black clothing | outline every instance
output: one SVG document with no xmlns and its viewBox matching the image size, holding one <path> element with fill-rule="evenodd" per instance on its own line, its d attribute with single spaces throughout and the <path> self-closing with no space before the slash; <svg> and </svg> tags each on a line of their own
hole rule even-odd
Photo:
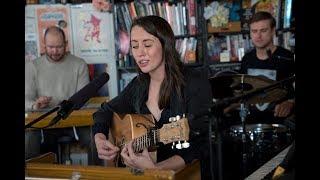
<svg viewBox="0 0 320 180">
<path fill-rule="evenodd" d="M 266 77 L 270 79 L 278 81 L 289 77 L 293 75 L 294 75 L 294 57 L 293 53 L 288 50 L 281 47 L 277 47 L 275 51 L 270 58 L 266 60 L 259 60 L 256 54 L 256 49 L 254 49 L 248 53 L 244 55 L 244 56 L 241 62 L 241 66 L 240 73 L 244 74 L 248 74 L 255 73 L 255 71 L 259 71 L 261 69 L 266 70 L 270 70 L 270 74 L 267 74 Z"/>
<path fill-rule="evenodd" d="M 211 106 L 212 98 L 211 86 L 207 78 L 206 72 L 184 67 L 183 71 L 184 79 L 186 84 L 183 88 L 182 98 L 179 98 L 176 92 L 171 92 L 170 105 L 164 108 L 161 114 L 161 119 L 157 122 L 156 120 L 156 127 L 161 128 L 163 124 L 169 123 L 168 119 L 177 115 L 187 114 L 196 114 L 200 112 L 203 112 Z M 114 112 L 121 114 L 127 114 L 131 113 L 142 114 L 151 114 L 146 105 L 146 102 L 148 98 L 148 91 L 150 80 L 145 81 L 141 81 L 138 76 L 133 79 L 121 93 L 120 95 L 108 102 L 102 104 L 100 109 L 93 114 L 94 123 L 93 128 L 93 133 L 103 133 L 107 136 L 112 118 Z M 207 129 L 204 120 L 200 118 L 196 119 L 188 119 L 191 133 L 190 134 L 190 148 L 178 150 L 176 149 L 171 149 L 171 144 L 163 145 L 162 143 L 157 149 L 157 161 L 160 162 L 174 155 L 178 155 L 182 157 L 186 164 L 191 162 L 194 159 L 198 159 L 199 155 L 199 145 L 201 138 L 192 136 L 192 132 L 202 130 L 203 128 Z"/>
<path fill-rule="evenodd" d="M 274 53 L 269 58 L 264 60 L 258 59 L 255 48 L 243 56 L 241 63 L 240 73 L 255 76 L 262 75 L 275 81 L 279 81 L 293 76 L 295 72 L 294 57 L 293 53 L 281 47 L 277 47 Z M 277 133 L 277 138 L 273 138 L 274 132 L 268 131 L 261 133 L 255 132 L 255 141 L 249 139 L 245 145 L 247 146 L 247 150 L 246 177 L 272 157 L 277 154 L 280 149 L 291 141 L 287 138 L 285 133 Z M 231 127 L 228 127 L 223 134 L 224 170 L 225 172 L 224 177 L 227 179 L 241 179 L 245 177 L 242 171 L 243 163 L 242 157 L 243 153 L 243 148 L 242 150 L 243 143 L 241 137 L 242 134 L 231 129 Z M 245 121 L 246 125 L 251 124 L 264 123 L 269 124 L 276 123 L 280 123 L 285 119 L 283 118 L 274 117 L 274 106 L 280 102 L 271 102 L 269 105 L 259 104 L 259 110 L 255 104 L 249 105 L 249 114 L 247 114 Z M 236 110 L 224 115 L 225 126 L 237 125 L 241 125 L 239 110 Z M 284 99 L 289 99 L 294 98 L 294 90 L 292 85 L 285 86 L 289 94 Z M 247 135 L 252 135 L 251 134 L 247 132 Z"/>
<path fill-rule="evenodd" d="M 255 75 L 253 76 L 262 75 L 272 80 L 279 81 L 288 78 L 294 75 L 295 73 L 294 57 L 293 53 L 288 50 L 281 47 L 277 47 L 273 54 L 269 58 L 265 60 L 259 60 L 256 54 L 256 49 L 252 50 L 243 57 L 241 64 L 240 73 L 242 74 Z M 273 116 L 273 112 L 275 105 L 279 102 L 274 102 L 269 104 L 268 108 L 262 111 L 258 109 L 255 105 L 251 105 L 249 109 L 250 113 L 247 117 L 248 123 L 272 123 L 272 121 L 278 122 L 284 118 L 276 118 Z M 287 99 L 290 99 L 294 98 L 294 90 L 291 84 L 285 87 L 288 92 Z"/>
</svg>

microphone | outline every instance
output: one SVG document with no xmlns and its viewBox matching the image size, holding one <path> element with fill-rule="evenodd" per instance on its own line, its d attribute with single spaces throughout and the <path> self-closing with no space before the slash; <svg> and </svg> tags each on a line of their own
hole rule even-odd
<svg viewBox="0 0 320 180">
<path fill-rule="evenodd" d="M 98 77 L 93 80 L 73 95 L 67 100 L 63 100 L 59 105 L 60 107 L 57 113 L 57 116 L 49 123 L 52 125 L 56 123 L 62 118 L 62 119 L 66 119 L 73 110 L 77 110 L 81 108 L 90 98 L 94 96 L 99 89 L 109 80 L 109 75 L 105 72 Z"/>
<path fill-rule="evenodd" d="M 272 57 L 274 57 L 280 60 L 280 59 L 283 60 L 291 61 L 294 59 L 292 58 L 286 57 L 278 55 L 276 55 L 272 56 L 272 52 L 271 49 L 267 49 L 266 53 L 267 51 L 267 55 L 270 61 L 271 59 L 272 61 Z"/>
<path fill-rule="evenodd" d="M 274 56 L 278 59 L 290 61 L 293 61 L 293 58 L 290 58 L 282 56 L 276 55 L 278 56 Z"/>
</svg>

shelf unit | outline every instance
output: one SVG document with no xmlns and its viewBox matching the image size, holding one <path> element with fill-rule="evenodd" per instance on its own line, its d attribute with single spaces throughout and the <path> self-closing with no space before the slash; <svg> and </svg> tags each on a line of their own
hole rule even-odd
<svg viewBox="0 0 320 180">
<path fill-rule="evenodd" d="M 154 11 L 153 15 L 158 15 L 165 18 L 170 24 L 175 34 L 176 42 L 176 46 L 178 50 L 177 44 L 186 44 L 190 41 L 191 42 L 196 42 L 196 47 L 192 53 L 196 53 L 196 61 L 185 63 L 188 61 L 183 61 L 185 66 L 192 67 L 201 67 L 205 65 L 204 58 L 204 54 L 206 50 L 206 42 L 204 34 L 206 31 L 203 30 L 202 25 L 204 22 L 202 17 L 203 11 L 202 1 L 192 0 L 164 1 L 166 0 L 153 1 L 148 5 L 142 5 L 136 1 L 121 1 L 113 0 L 112 2 L 114 5 L 113 9 L 115 26 L 116 30 L 115 31 L 117 37 L 118 33 L 124 29 L 129 29 L 130 19 L 132 20 L 133 15 L 129 16 L 124 14 L 128 13 L 126 11 L 133 12 L 131 7 L 134 7 L 136 13 L 139 17 L 139 14 L 151 15 L 149 11 L 143 11 L 150 8 Z M 136 73 L 136 68 L 131 66 L 134 66 L 134 61 L 132 56 L 128 52 L 125 54 L 121 53 L 120 48 L 115 48 L 119 51 L 115 54 L 118 54 L 117 66 L 119 83 L 119 92 L 121 92 L 124 87 L 121 85 L 125 85 L 132 79 L 123 79 L 122 75 L 132 73 Z M 192 12 L 195 17 L 195 26 L 196 32 L 190 33 L 189 24 L 189 17 L 192 16 Z M 174 18 L 169 18 L 172 20 L 169 21 L 164 14 L 175 14 Z M 196 11 L 188 12 L 188 7 L 194 7 Z M 180 54 L 182 57 L 186 57 L 185 52 Z M 184 16 L 183 20 L 180 20 L 181 14 L 183 18 Z M 175 25 L 180 21 L 180 25 Z M 121 21 L 124 24 L 120 24 Z M 133 77 L 132 75 L 127 77 Z M 122 21 L 121 17 L 124 18 Z M 162 12 L 162 15 L 159 13 Z"/>
<path fill-rule="evenodd" d="M 215 73 L 219 71 L 239 71 L 241 63 L 240 59 L 245 53 L 253 47 L 252 43 L 250 41 L 250 31 L 242 28 L 242 25 L 240 19 L 239 21 L 229 22 L 227 27 L 214 28 L 210 27 L 209 20 L 206 20 L 203 15 L 205 11 L 205 7 L 212 2 L 217 0 L 194 0 L 196 7 L 196 12 L 195 12 L 197 32 L 196 34 L 180 34 L 175 36 L 177 40 L 182 40 L 186 38 L 197 38 L 196 57 L 197 62 L 193 63 L 187 63 L 184 65 L 191 67 L 207 67 L 209 70 L 209 76 L 211 76 Z M 237 56 L 230 56 L 230 62 L 221 62 L 219 56 L 215 56 L 216 60 L 212 60 L 212 51 L 210 51 L 210 41 L 209 41 L 211 37 L 216 38 L 229 38 L 228 41 L 233 38 L 238 39 L 246 44 L 241 46 L 244 49 L 240 52 L 236 53 L 233 52 L 232 55 L 237 54 Z M 123 66 L 117 67 L 119 83 L 121 80 L 121 75 L 124 73 L 135 73 L 137 68 L 129 66 L 127 67 Z M 283 46 L 283 34 L 288 33 L 294 33 L 294 28 L 279 28 L 277 30 L 278 40 L 281 42 L 277 45 Z M 189 0 L 158 0 L 156 1 L 151 1 L 151 5 L 153 3 L 155 4 L 160 3 L 162 4 L 167 3 L 170 5 L 175 5 L 179 3 L 183 3 L 188 11 L 186 4 Z M 130 4 L 134 1 L 130 0 L 113 0 L 112 3 L 116 6 L 122 3 Z M 133 57 L 129 55 L 126 57 L 129 61 L 132 66 L 134 63 Z M 235 2 L 240 2 L 241 4 L 240 8 L 243 10 L 242 3 L 245 0 L 235 0 Z M 284 4 L 284 0 L 280 0 L 280 5 Z M 234 45 L 227 44 L 229 49 Z M 119 86 L 119 93 L 123 89 Z M 280 12 L 280 18 L 283 14 L 283 12 Z M 115 17 L 115 23 L 117 23 L 117 17 Z M 224 1 L 218 0 L 219 3 Z M 119 28 L 120 25 L 114 26 Z M 282 7 L 280 7 L 280 11 L 282 11 Z M 281 17 L 278 21 L 282 21 Z M 282 27 L 282 23 L 281 23 L 279 27 Z M 284 44 L 288 46 L 288 43 Z M 220 55 L 221 52 L 217 53 Z"/>
<path fill-rule="evenodd" d="M 238 35 L 242 35 L 247 41 L 244 47 L 244 51 L 243 55 L 249 50 L 254 47 L 250 39 L 250 32 L 247 28 L 243 28 L 243 24 L 239 22 L 229 22 L 225 28 L 214 28 L 210 27 L 209 20 L 206 21 L 208 22 L 203 24 L 203 27 L 208 30 L 205 34 L 207 41 L 209 42 L 210 38 L 215 37 L 217 38 Z M 284 17 L 286 5 L 285 4 L 291 0 L 279 0 L 278 15 L 279 17 L 277 21 L 278 27 L 277 25 L 276 33 L 275 44 L 281 46 L 290 50 L 294 52 L 295 41 L 294 40 L 295 29 L 294 24 L 287 28 L 283 28 Z M 207 58 L 204 60 L 209 67 L 210 71 L 209 77 L 210 76 L 219 71 L 235 71 L 239 70 L 241 65 L 241 61 L 219 62 L 210 60 L 210 46 L 208 46 L 205 56 Z M 247 7 L 244 7 L 247 0 L 235 0 L 234 2 L 240 2 L 240 19 L 244 23 L 247 18 L 241 17 L 241 13 L 247 13 L 249 12 L 254 13 L 254 10 Z M 223 2 L 232 2 L 225 0 L 226 1 L 220 0 L 207 0 L 203 5 L 204 7 L 215 1 L 220 3 Z M 239 60 L 242 58 L 238 58 Z"/>
</svg>

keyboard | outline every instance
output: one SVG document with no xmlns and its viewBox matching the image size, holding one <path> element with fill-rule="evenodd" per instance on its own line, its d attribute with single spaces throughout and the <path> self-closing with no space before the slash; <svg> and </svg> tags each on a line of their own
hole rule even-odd
<svg viewBox="0 0 320 180">
<path fill-rule="evenodd" d="M 272 176 L 276 168 L 283 160 L 287 154 L 289 150 L 292 145 L 289 146 L 283 150 L 270 160 L 255 171 L 247 177 L 246 176 L 245 180 L 258 180 L 271 179 Z"/>
</svg>

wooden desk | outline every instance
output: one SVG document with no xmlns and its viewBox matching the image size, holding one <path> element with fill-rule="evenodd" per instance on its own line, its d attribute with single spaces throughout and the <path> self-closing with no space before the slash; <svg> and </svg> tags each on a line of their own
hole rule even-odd
<svg viewBox="0 0 320 180">
<path fill-rule="evenodd" d="M 92 129 L 89 127 L 93 125 L 93 120 L 92 115 L 98 108 L 101 104 L 102 103 L 109 100 L 109 98 L 107 97 L 94 97 L 96 98 L 91 98 L 82 109 L 73 111 L 66 119 L 60 121 L 54 125 L 46 128 L 45 129 L 63 128 L 78 127 L 83 127 L 90 128 L 90 133 L 85 135 L 87 136 L 85 137 L 90 137 L 90 145 L 88 153 L 88 163 L 97 163 L 94 161 L 99 161 L 95 158 L 97 157 L 96 153 L 95 146 L 93 139 Z M 41 128 L 47 126 L 51 120 L 57 115 L 57 111 L 48 116 L 43 119 L 32 125 L 32 127 Z M 43 112 L 28 112 L 26 117 L 25 118 L 25 125 L 29 124 L 31 122 L 47 112 L 49 111 L 45 111 Z M 38 130 L 33 128 L 27 128 L 29 129 L 25 129 L 26 134 L 29 131 Z"/>
<path fill-rule="evenodd" d="M 91 98 L 88 102 L 83 108 L 83 109 L 73 111 L 68 117 L 64 120 L 59 121 L 58 123 L 48 128 L 63 128 L 77 126 L 77 127 L 86 126 L 91 126 L 93 123 L 92 114 L 95 112 L 102 102 L 107 101 L 110 99 L 107 97 L 94 97 L 96 98 Z M 40 127 L 45 127 L 57 114 L 57 112 L 54 112 L 40 121 L 34 124 L 33 127 L 42 128 Z M 26 115 L 25 121 L 25 125 L 31 122 L 46 112 L 27 112 Z"/>
<path fill-rule="evenodd" d="M 79 109 L 81 110 L 76 110 L 71 113 L 66 119 L 62 120 L 61 120 L 56 124 L 52 126 L 48 127 L 48 129 L 51 128 L 63 128 L 76 126 L 80 127 L 81 126 L 91 126 L 93 123 L 92 114 L 98 109 Z M 32 127 L 36 127 L 39 128 L 44 127 L 49 124 L 49 122 L 58 114 L 55 112 L 46 117 L 33 125 Z M 26 117 L 25 120 L 25 125 L 31 122 L 45 113 L 43 112 L 29 112 Z"/>
<path fill-rule="evenodd" d="M 128 168 L 102 167 L 104 166 L 82 166 L 68 165 L 64 165 L 45 163 L 36 163 L 34 162 L 26 163 L 26 170 L 25 177 L 59 178 L 63 178 L 72 179 L 73 174 L 77 174 L 81 177 L 78 179 L 91 179 L 95 180 L 106 179 L 113 179 L 117 180 L 122 179 L 147 180 L 161 179 L 164 180 L 201 180 L 200 165 L 199 161 L 195 161 L 195 162 L 178 171 L 166 170 L 155 170 L 149 169 L 145 170 L 141 173 L 135 174 Z"/>
</svg>

